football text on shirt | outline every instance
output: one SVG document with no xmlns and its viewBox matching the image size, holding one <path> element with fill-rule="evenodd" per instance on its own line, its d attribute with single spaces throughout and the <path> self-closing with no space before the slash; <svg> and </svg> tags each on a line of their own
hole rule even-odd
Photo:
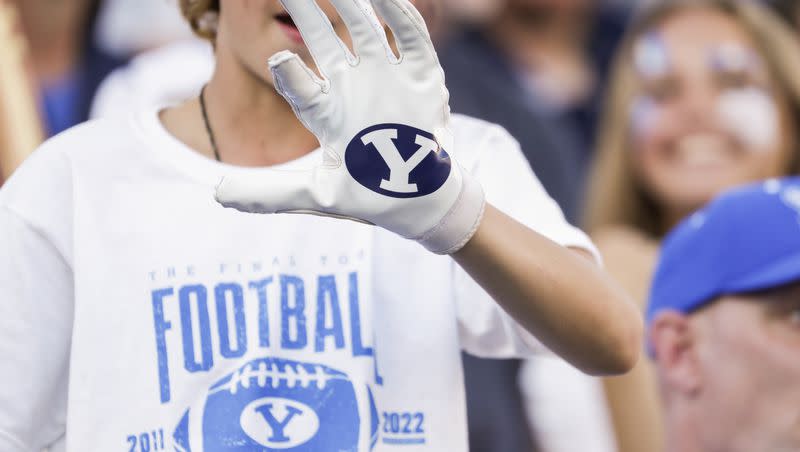
<svg viewBox="0 0 800 452">
<path fill-rule="evenodd" d="M 253 347 L 268 350 L 302 351 L 322 354 L 348 348 L 353 357 L 366 357 L 375 360 L 375 349 L 369 343 L 371 338 L 363 336 L 357 272 L 351 272 L 344 278 L 337 278 L 334 274 L 318 275 L 313 282 L 296 275 L 283 274 L 247 281 L 220 282 L 212 285 L 192 284 L 159 288 L 151 291 L 161 404 L 171 400 L 170 373 L 176 370 L 169 368 L 170 353 L 182 353 L 183 369 L 190 373 L 207 372 L 215 366 L 215 359 L 241 359 Z M 180 338 L 180 351 L 167 346 L 177 342 L 168 340 L 168 336 L 173 334 Z M 279 303 L 278 318 L 270 315 L 272 303 Z M 375 383 L 382 384 L 381 379 L 375 362 Z M 247 315 L 257 315 L 254 323 L 248 320 Z M 307 293 L 309 287 L 316 287 L 315 293 Z M 250 331 L 248 325 L 258 325 Z M 255 305 L 258 309 L 245 309 Z"/>
</svg>

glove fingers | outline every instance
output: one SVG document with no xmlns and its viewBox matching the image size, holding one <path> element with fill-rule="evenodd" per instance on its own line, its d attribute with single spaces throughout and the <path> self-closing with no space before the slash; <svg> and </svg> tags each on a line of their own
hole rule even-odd
<svg viewBox="0 0 800 452">
<path fill-rule="evenodd" d="M 352 40 L 355 53 L 360 56 L 388 54 L 390 50 L 386 36 L 380 23 L 374 13 L 367 0 L 330 0 L 347 26 Z"/>
<path fill-rule="evenodd" d="M 439 65 L 438 60 L 426 25 L 423 18 L 408 0 L 372 0 L 374 6 L 381 17 L 391 29 L 401 53 L 401 59 L 406 60 L 411 59 L 420 60 L 427 65 Z"/>
<path fill-rule="evenodd" d="M 223 178 L 216 189 L 215 200 L 224 207 L 250 213 L 276 213 L 295 210 L 320 210 L 312 195 L 312 182 L 314 178 L 314 170 L 298 171 L 275 170 L 249 175 L 240 175 Z"/>
<path fill-rule="evenodd" d="M 331 73 L 337 66 L 342 64 L 350 58 L 349 51 L 336 34 L 330 22 L 327 17 L 314 0 L 281 0 L 281 3 L 290 15 L 301 34 L 318 67 L 323 75 Z"/>
<path fill-rule="evenodd" d="M 322 80 L 302 61 L 298 55 L 288 51 L 281 51 L 271 57 L 268 63 L 274 79 L 276 89 L 292 106 L 298 116 L 304 115 L 307 111 L 311 110 L 323 101 L 324 95 L 329 86 L 329 82 Z"/>
</svg>

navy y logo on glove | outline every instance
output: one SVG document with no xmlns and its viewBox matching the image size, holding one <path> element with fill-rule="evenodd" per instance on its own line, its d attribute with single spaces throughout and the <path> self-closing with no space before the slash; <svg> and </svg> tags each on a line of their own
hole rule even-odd
<svg viewBox="0 0 800 452">
<path fill-rule="evenodd" d="M 428 195 L 436 191 L 446 182 L 451 170 L 451 161 L 445 150 L 441 149 L 432 134 L 416 128 L 399 124 L 379 124 L 363 130 L 350 142 L 345 153 L 345 163 L 349 172 L 354 179 L 367 188 L 383 195 L 398 198 L 412 198 Z"/>
</svg>

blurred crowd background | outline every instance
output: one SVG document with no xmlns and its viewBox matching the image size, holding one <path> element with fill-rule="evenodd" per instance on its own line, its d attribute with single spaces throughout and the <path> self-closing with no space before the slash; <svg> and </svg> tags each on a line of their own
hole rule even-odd
<svg viewBox="0 0 800 452">
<path fill-rule="evenodd" d="M 798 173 L 800 110 L 800 1 L 472 0 L 416 0 L 432 29 L 446 75 L 453 110 L 503 125 L 519 141 L 535 173 L 572 222 L 588 230 L 602 252 L 607 270 L 644 306 L 660 240 L 671 227 L 725 189 L 746 182 Z M 0 0 L 0 182 L 43 140 L 85 120 L 163 105 L 196 95 L 213 70 L 212 46 L 192 35 L 174 0 Z M 509 452 L 651 452 L 663 449 L 665 385 L 652 362 L 646 359 L 629 375 L 605 380 L 586 377 L 554 358 L 491 361 L 465 356 L 471 450 Z"/>
</svg>

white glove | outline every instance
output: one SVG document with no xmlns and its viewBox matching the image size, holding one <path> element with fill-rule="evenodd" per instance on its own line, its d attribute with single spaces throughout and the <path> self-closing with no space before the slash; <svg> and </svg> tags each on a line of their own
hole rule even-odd
<svg viewBox="0 0 800 452">
<path fill-rule="evenodd" d="M 483 215 L 485 200 L 481 186 L 451 158 L 452 137 L 449 127 L 450 114 L 444 76 L 423 19 L 408 0 L 373 0 L 374 7 L 392 30 L 401 53 L 399 60 L 393 53 L 375 13 L 364 0 L 331 0 L 349 29 L 357 56 L 353 56 L 336 35 L 330 23 L 313 0 L 281 0 L 292 17 L 324 78 L 320 79 L 293 52 L 278 52 L 268 61 L 277 89 L 290 104 L 300 120 L 318 139 L 324 151 L 323 162 L 313 170 L 302 172 L 276 170 L 258 178 L 225 178 L 217 188 L 216 200 L 224 206 L 255 213 L 314 213 L 369 222 L 419 242 L 434 253 L 452 254 L 465 245 L 476 231 Z"/>
</svg>

